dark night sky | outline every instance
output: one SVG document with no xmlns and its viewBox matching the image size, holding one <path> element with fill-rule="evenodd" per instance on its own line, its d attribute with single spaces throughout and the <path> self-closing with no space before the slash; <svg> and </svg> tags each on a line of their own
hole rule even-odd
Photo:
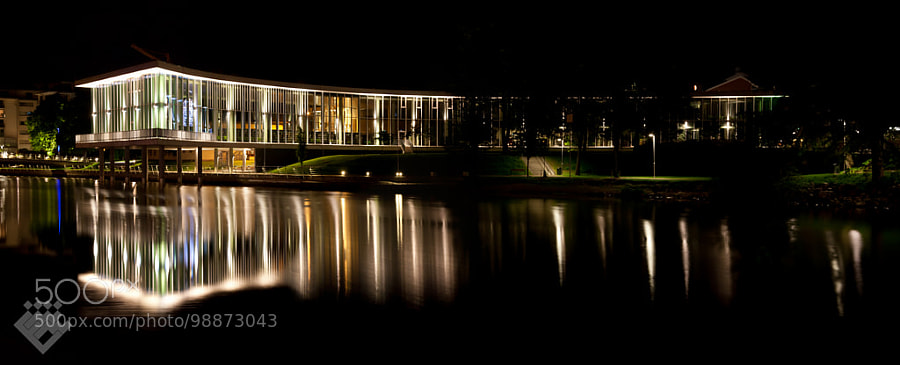
<svg viewBox="0 0 900 365">
<path fill-rule="evenodd" d="M 77 4 L 49 9 L 43 5 L 21 11 L 27 15 L 3 27 L 16 30 L 18 40 L 6 44 L 27 47 L 15 56 L 4 55 L 1 85 L 39 81 L 75 80 L 150 60 L 130 47 L 133 42 L 146 49 L 170 53 L 173 63 L 202 70 L 279 81 L 378 88 L 451 90 L 475 86 L 513 89 L 546 88 L 563 91 L 606 90 L 634 81 L 653 89 L 687 90 L 694 82 L 708 87 L 725 79 L 739 68 L 762 86 L 777 85 L 783 89 L 806 88 L 813 84 L 875 87 L 877 77 L 893 78 L 895 32 L 875 15 L 890 13 L 883 9 L 780 9 L 778 4 L 755 3 L 746 8 L 718 8 L 714 13 L 701 8 L 657 8 L 647 14 L 648 5 L 624 6 L 596 3 L 568 4 L 560 1 L 553 9 L 488 10 L 485 5 L 447 4 L 437 10 L 421 5 L 387 8 L 380 5 L 302 8 L 272 4 L 251 9 L 246 4 L 212 12 L 202 6 L 139 8 L 135 5 L 86 8 Z"/>
</svg>

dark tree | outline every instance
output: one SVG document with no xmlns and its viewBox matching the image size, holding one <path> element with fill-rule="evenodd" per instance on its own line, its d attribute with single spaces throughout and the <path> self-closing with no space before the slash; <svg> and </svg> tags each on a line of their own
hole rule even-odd
<svg viewBox="0 0 900 365">
<path fill-rule="evenodd" d="M 89 99 L 77 96 L 69 100 L 59 94 L 55 94 L 44 99 L 38 106 L 26 122 L 32 142 L 32 148 L 37 151 L 45 152 L 49 155 L 60 154 L 64 155 L 71 154 L 75 149 L 75 135 L 90 133 L 89 113 Z"/>
<path fill-rule="evenodd" d="M 521 141 L 523 152 L 526 158 L 526 171 L 530 171 L 530 161 L 531 157 L 546 155 L 548 145 L 547 138 L 552 132 L 556 125 L 558 113 L 556 107 L 552 98 L 547 95 L 536 95 L 525 100 L 524 125 Z"/>
<path fill-rule="evenodd" d="M 894 127 L 900 125 L 900 120 L 890 107 L 884 107 L 893 104 L 896 95 L 891 88 L 900 81 L 895 73 L 882 72 L 888 65 L 875 63 L 854 73 L 822 82 L 821 91 L 817 96 L 817 102 L 828 106 L 830 113 L 846 122 L 853 129 L 847 131 L 847 136 L 858 141 L 863 147 L 871 153 L 871 172 L 872 186 L 878 186 L 884 176 L 886 162 L 890 159 L 890 154 L 893 149 L 889 144 L 888 139 Z"/>
<path fill-rule="evenodd" d="M 645 111 L 643 103 L 643 97 L 634 86 L 624 90 L 613 97 L 610 107 L 606 109 L 607 119 L 610 123 L 610 132 L 613 145 L 613 167 L 612 176 L 616 178 L 620 177 L 621 171 L 619 165 L 619 158 L 622 140 L 629 132 L 633 132 L 641 129 Z"/>
<path fill-rule="evenodd" d="M 577 147 L 577 151 L 575 169 L 575 175 L 580 175 L 582 156 L 586 151 L 590 136 L 597 132 L 603 119 L 604 100 L 590 98 L 586 99 L 578 98 L 570 108 L 572 115 L 572 132 Z"/>
</svg>

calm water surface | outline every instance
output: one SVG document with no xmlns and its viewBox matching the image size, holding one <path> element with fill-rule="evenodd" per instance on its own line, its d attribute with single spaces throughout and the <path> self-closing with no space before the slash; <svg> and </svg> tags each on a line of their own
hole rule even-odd
<svg viewBox="0 0 900 365">
<path fill-rule="evenodd" d="M 621 202 L 608 200 L 479 198 L 443 194 L 431 196 L 284 190 L 246 187 L 126 185 L 103 187 L 91 180 L 0 177 L 0 245 L 3 249 L 3 316 L 11 325 L 25 312 L 22 303 L 49 294 L 35 290 L 44 284 L 65 304 L 60 312 L 72 318 L 144 317 L 146 328 L 72 328 L 45 354 L 37 353 L 14 329 L 4 333 L 3 347 L 17 349 L 15 354 L 62 362 L 89 348 L 128 357 L 136 349 L 167 352 L 188 350 L 193 355 L 329 354 L 346 360 L 383 352 L 409 359 L 439 359 L 448 354 L 466 354 L 477 349 L 492 354 L 540 352 L 559 355 L 613 351 L 639 342 L 650 348 L 675 344 L 681 349 L 754 348 L 811 336 L 840 347 L 896 320 L 900 242 L 900 229 L 889 220 L 841 219 L 823 214 L 756 211 L 751 207 L 724 212 L 705 205 Z M 183 328 L 170 328 L 180 316 Z M 151 326 L 151 318 L 169 321 Z"/>
</svg>

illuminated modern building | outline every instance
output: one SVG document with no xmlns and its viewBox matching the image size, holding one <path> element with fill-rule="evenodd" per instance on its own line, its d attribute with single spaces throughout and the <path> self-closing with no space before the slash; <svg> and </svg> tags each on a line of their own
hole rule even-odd
<svg viewBox="0 0 900 365">
<path fill-rule="evenodd" d="M 691 104 L 696 114 L 695 120 L 677 121 L 678 140 L 721 140 L 732 141 L 739 140 L 749 142 L 757 141 L 761 145 L 769 144 L 766 137 L 767 132 L 761 125 L 764 118 L 769 118 L 776 109 L 781 98 L 786 96 L 773 91 L 762 89 L 748 79 L 747 75 L 739 72 L 719 84 L 693 95 Z"/>
<path fill-rule="evenodd" d="M 101 148 L 101 159 L 109 148 L 127 151 L 139 148 L 145 151 L 142 156 L 163 164 L 174 156 L 180 172 L 182 158 L 195 161 L 206 170 L 256 170 L 255 157 L 259 150 L 294 150 L 301 141 L 313 149 L 396 150 L 407 148 L 440 148 L 453 142 L 460 121 L 463 98 L 441 92 L 402 91 L 330 87 L 259 80 L 199 71 L 159 61 L 147 63 L 78 81 L 75 86 L 91 89 L 93 133 L 75 136 L 77 148 Z"/>
</svg>

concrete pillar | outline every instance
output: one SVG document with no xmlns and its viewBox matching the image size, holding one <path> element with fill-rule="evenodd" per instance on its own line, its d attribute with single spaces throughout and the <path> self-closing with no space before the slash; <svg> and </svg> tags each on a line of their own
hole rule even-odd
<svg viewBox="0 0 900 365">
<path fill-rule="evenodd" d="M 165 150 L 163 146 L 159 146 L 158 151 L 159 149 L 158 162 L 158 180 L 161 185 L 164 181 L 165 165 L 165 161 L 164 157 L 165 153 Z"/>
<path fill-rule="evenodd" d="M 141 153 L 142 157 L 141 164 L 142 181 L 145 185 L 149 182 L 148 153 L 148 148 L 145 146 L 141 146 Z"/>
<path fill-rule="evenodd" d="M 105 149 L 103 148 L 98 148 L 98 153 L 99 157 L 98 161 L 99 171 L 99 180 L 102 184 L 103 183 L 105 182 L 105 171 L 104 167 L 105 163 Z"/>
<path fill-rule="evenodd" d="M 183 172 L 182 159 L 183 155 L 182 151 L 182 147 L 178 147 L 177 149 L 176 164 L 177 168 L 176 168 L 178 184 L 181 185 L 183 181 Z"/>
<path fill-rule="evenodd" d="M 202 173 L 203 169 L 202 162 L 202 148 L 198 146 L 196 149 L 196 164 L 197 184 L 198 186 L 202 184 Z"/>
<path fill-rule="evenodd" d="M 229 173 L 233 173 L 233 158 L 234 160 L 233 148 L 229 148 L 228 153 L 227 161 L 228 165 L 228 171 Z"/>
<path fill-rule="evenodd" d="M 107 151 L 109 155 L 108 157 L 110 170 L 109 177 L 109 182 L 110 184 L 114 183 L 115 179 L 114 177 L 115 175 L 115 153 L 114 155 L 115 148 L 109 148 Z"/>
<path fill-rule="evenodd" d="M 126 185 L 130 183 L 130 179 L 131 165 L 130 161 L 131 153 L 131 149 L 129 148 L 125 148 L 124 151 L 124 168 L 125 178 L 124 180 Z"/>
</svg>

